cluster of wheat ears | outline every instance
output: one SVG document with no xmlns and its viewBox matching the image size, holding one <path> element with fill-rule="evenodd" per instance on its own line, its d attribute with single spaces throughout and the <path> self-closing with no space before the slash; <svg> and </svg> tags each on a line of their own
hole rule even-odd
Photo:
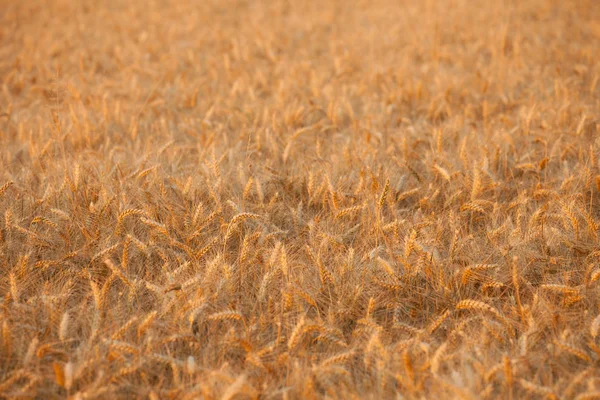
<svg viewBox="0 0 600 400">
<path fill-rule="evenodd" d="M 474 398 L 600 398 L 600 140 L 600 8 L 595 0 L 478 2 L 467 0 L 394 1 L 312 0 L 109 1 L 1 1 L 0 12 L 0 398 L 292 399 Z"/>
</svg>

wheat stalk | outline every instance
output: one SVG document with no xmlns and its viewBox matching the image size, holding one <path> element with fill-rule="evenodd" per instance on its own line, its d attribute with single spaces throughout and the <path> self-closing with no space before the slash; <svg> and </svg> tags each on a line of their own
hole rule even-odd
<svg viewBox="0 0 600 400">
<path fill-rule="evenodd" d="M 12 181 L 8 181 L 8 182 L 1 186 L 0 189 L 0 199 L 4 194 L 14 183 L 13 181 Z"/>
</svg>

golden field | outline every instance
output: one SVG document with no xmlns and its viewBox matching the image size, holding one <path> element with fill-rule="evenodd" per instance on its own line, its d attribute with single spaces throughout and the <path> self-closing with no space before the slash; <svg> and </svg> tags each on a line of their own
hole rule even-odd
<svg viewBox="0 0 600 400">
<path fill-rule="evenodd" d="M 600 399 L 600 83 L 600 4 L 593 0 L 548 0 L 477 2 L 471 0 L 273 1 L 215 0 L 3 1 L 0 11 L 0 398 L 93 399 L 419 399 L 423 398 L 506 399 Z"/>
</svg>

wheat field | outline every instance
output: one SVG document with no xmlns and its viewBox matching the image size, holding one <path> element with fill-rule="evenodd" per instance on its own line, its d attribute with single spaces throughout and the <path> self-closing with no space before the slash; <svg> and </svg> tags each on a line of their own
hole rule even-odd
<svg viewBox="0 0 600 400">
<path fill-rule="evenodd" d="M 594 0 L 545 0 L 482 2 L 467 0 L 287 0 L 1 1 L 0 11 L 0 397 L 30 399 L 429 399 L 600 399 L 600 83 L 600 5 Z"/>
</svg>

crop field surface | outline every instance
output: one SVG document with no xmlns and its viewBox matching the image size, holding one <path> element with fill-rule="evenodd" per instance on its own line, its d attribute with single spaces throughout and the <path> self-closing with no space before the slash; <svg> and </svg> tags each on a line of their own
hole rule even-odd
<svg viewBox="0 0 600 400">
<path fill-rule="evenodd" d="M 276 1 L 210 0 L 0 1 L 0 399 L 74 399 L 595 399 L 600 396 L 600 4 L 594 0 L 477 1 L 465 0 Z"/>
</svg>

